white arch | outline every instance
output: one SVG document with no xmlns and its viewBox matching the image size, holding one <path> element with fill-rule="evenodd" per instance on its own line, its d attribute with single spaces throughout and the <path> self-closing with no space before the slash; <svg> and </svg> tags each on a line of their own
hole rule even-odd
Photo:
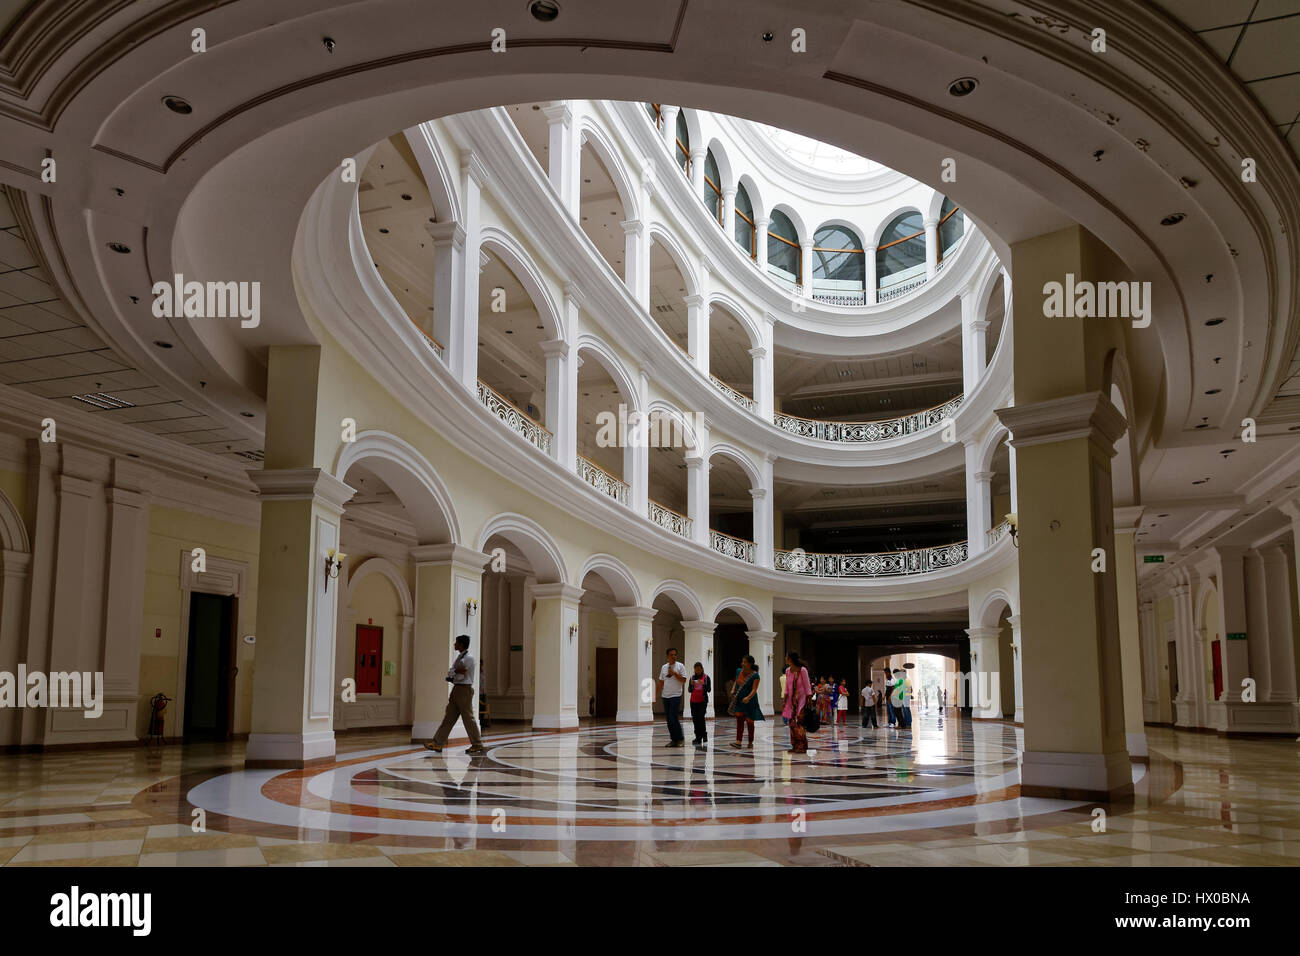
<svg viewBox="0 0 1300 956">
<path fill-rule="evenodd" d="M 798 242 L 801 246 L 811 239 L 805 222 L 800 214 L 789 203 L 782 201 L 773 205 L 772 212 L 781 211 L 789 218 L 795 229 Z M 769 221 L 769 231 L 771 226 Z"/>
<path fill-rule="evenodd" d="M 399 568 L 387 558 L 376 556 L 363 561 L 355 567 L 349 576 L 344 592 L 344 606 L 350 606 L 354 592 L 363 579 L 373 574 L 378 574 L 386 578 L 397 593 L 402 609 L 402 614 L 407 617 L 414 617 L 414 604 L 407 581 Z"/>
<path fill-rule="evenodd" d="M 516 546 L 529 562 L 539 583 L 568 583 L 563 556 L 551 537 L 541 526 L 531 519 L 518 514 L 506 512 L 497 515 L 487 521 L 477 538 L 476 549 L 485 553 L 487 542 L 494 536 L 498 535 Z"/>
<path fill-rule="evenodd" d="M 751 174 L 743 173 L 737 179 L 737 186 L 743 185 L 747 193 L 753 208 L 753 217 L 756 223 L 767 215 L 759 186 Z"/>
<path fill-rule="evenodd" d="M 582 567 L 576 579 L 580 587 L 588 574 L 595 573 L 610 587 L 619 606 L 630 607 L 640 606 L 640 591 L 631 572 L 623 562 L 609 554 L 600 553 L 590 556 Z"/>
<path fill-rule="evenodd" d="M 682 620 L 703 620 L 703 612 L 701 603 L 692 588 L 680 581 L 674 579 L 670 579 L 662 582 L 655 588 L 650 597 L 650 606 L 660 596 L 667 596 L 674 602 L 683 616 Z"/>
<path fill-rule="evenodd" d="M 447 166 L 438 144 L 432 123 L 425 122 L 407 129 L 403 133 L 412 151 L 429 193 L 436 220 L 440 222 L 463 222 L 455 178 Z"/>
<path fill-rule="evenodd" d="M 627 404 L 634 410 L 640 410 L 640 395 L 634 379 L 620 358 L 606 342 L 594 334 L 589 332 L 580 334 L 577 341 L 577 352 L 580 357 L 583 351 L 593 352 L 599 363 L 609 374 L 621 391 L 628 399 Z"/>
<path fill-rule="evenodd" d="M 684 120 L 687 127 L 689 139 L 688 150 L 698 149 L 702 144 L 703 136 L 696 110 L 679 107 L 679 114 Z M 675 128 L 672 132 L 675 138 Z M 675 151 L 673 154 L 675 159 Z"/>
<path fill-rule="evenodd" d="M 947 196 L 936 189 L 932 194 L 927 206 L 928 211 L 923 214 L 923 221 L 933 220 L 938 221 L 941 216 L 942 205 Z"/>
<path fill-rule="evenodd" d="M 632 184 L 632 179 L 619 151 L 613 144 L 603 128 L 589 116 L 585 116 L 581 122 L 578 130 L 580 151 L 583 144 L 589 144 L 611 178 L 619 195 L 624 208 L 624 221 L 640 220 L 640 211 L 636 199 L 638 191 Z"/>
<path fill-rule="evenodd" d="M 1123 415 L 1127 423 L 1126 432 L 1117 440 L 1115 457 L 1112 463 L 1113 502 L 1117 507 L 1137 504 L 1141 500 L 1140 487 L 1140 472 L 1137 466 L 1137 453 L 1135 431 L 1133 420 L 1134 407 L 1131 372 L 1126 357 L 1120 349 L 1114 347 L 1106 356 L 1103 367 L 1103 392 Z"/>
<path fill-rule="evenodd" d="M 334 463 L 333 476 L 342 482 L 352 465 L 362 464 L 382 479 L 395 493 L 405 506 L 415 526 L 418 543 L 461 543 L 459 522 L 449 491 L 427 459 L 410 444 L 390 433 L 378 430 L 369 430 L 359 434 L 354 442 L 343 443 Z"/>
<path fill-rule="evenodd" d="M 686 296 L 698 294 L 698 281 L 692 259 L 664 222 L 656 221 L 649 226 L 649 234 L 652 249 L 654 243 L 658 242 L 677 267 L 685 283 L 687 289 Z"/>
<path fill-rule="evenodd" d="M 482 251 L 494 254 L 502 261 L 524 288 L 552 339 L 568 341 L 567 328 L 551 296 L 546 283 L 532 258 L 513 236 L 496 226 L 487 225 L 482 227 L 480 244 Z"/>
<path fill-rule="evenodd" d="M 915 204 L 909 204 L 896 208 L 884 217 L 876 226 L 873 234 L 872 247 L 879 248 L 881 237 L 886 228 L 899 216 L 911 212 L 915 212 L 922 216 L 923 223 L 925 219 L 924 212 Z"/>
<path fill-rule="evenodd" d="M 663 399 L 657 399 L 650 402 L 645 411 L 646 418 L 657 412 L 667 416 L 680 425 L 688 443 L 685 452 L 698 451 L 701 443 L 699 437 L 687 416 L 671 403 Z"/>
<path fill-rule="evenodd" d="M 1010 594 L 1002 588 L 996 588 L 985 596 L 980 606 L 979 612 L 976 616 L 978 624 L 972 626 L 999 627 L 1001 611 L 995 609 L 998 603 L 1004 603 L 1012 616 L 1018 613 L 1016 606 Z"/>
<path fill-rule="evenodd" d="M 712 291 L 708 298 L 708 307 L 710 311 L 710 322 L 712 309 L 716 305 L 720 306 L 737 319 L 748 335 L 751 349 L 763 346 L 763 339 L 759 328 L 742 305 L 728 293 L 721 291 Z"/>
<path fill-rule="evenodd" d="M 735 185 L 735 175 L 724 143 L 715 136 L 707 145 L 707 150 L 711 152 L 718 167 L 719 175 L 718 187 L 724 191 L 731 185 Z"/>
<path fill-rule="evenodd" d="M 1010 434 L 1006 427 L 999 422 L 992 427 L 980 446 L 979 458 L 980 466 L 979 470 L 987 472 L 992 470 L 993 459 L 1000 445 Z"/>
<path fill-rule="evenodd" d="M 708 456 L 710 462 L 715 455 L 722 455 L 737 461 L 750 479 L 752 488 L 763 488 L 761 473 L 745 453 L 733 445 L 724 441 L 714 442 L 710 448 Z"/>
<path fill-rule="evenodd" d="M 1194 599 L 1193 608 L 1193 630 L 1203 630 L 1206 626 L 1206 611 L 1212 599 L 1217 602 L 1218 594 L 1218 584 L 1207 576 L 1201 580 Z M 1218 634 L 1209 636 L 1212 641 Z M 1223 623 L 1221 618 L 1219 622 L 1220 628 Z"/>
<path fill-rule="evenodd" d="M 29 537 L 24 523 L 18 510 L 5 492 L 0 491 L 0 543 L 4 550 L 25 553 L 29 553 L 31 549 Z"/>
<path fill-rule="evenodd" d="M 748 629 L 753 630 L 765 630 L 763 615 L 757 606 L 747 599 L 732 596 L 722 599 L 715 608 L 711 620 L 716 621 L 719 614 L 725 610 L 734 610 L 742 619 Z"/>
</svg>

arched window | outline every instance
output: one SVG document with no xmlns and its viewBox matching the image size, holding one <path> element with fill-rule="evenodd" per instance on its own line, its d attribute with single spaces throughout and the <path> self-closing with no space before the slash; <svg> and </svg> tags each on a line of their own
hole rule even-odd
<svg viewBox="0 0 1300 956">
<path fill-rule="evenodd" d="M 938 229 L 938 258 L 940 262 L 954 249 L 964 234 L 964 212 L 945 196 L 941 209 L 941 214 Z"/>
<path fill-rule="evenodd" d="M 710 149 L 706 154 L 704 180 L 703 198 L 706 206 L 721 225 L 723 219 L 723 200 L 720 173 L 713 153 Z"/>
<path fill-rule="evenodd" d="M 877 251 L 877 284 L 880 291 L 902 290 L 924 280 L 926 269 L 926 247 L 923 220 L 919 212 L 911 211 L 895 217 L 881 235 Z"/>
<path fill-rule="evenodd" d="M 662 114 L 660 104 L 644 103 L 644 108 L 657 129 L 662 128 Z"/>
<path fill-rule="evenodd" d="M 865 255 L 858 235 L 846 226 L 832 225 L 820 228 L 814 235 L 813 297 L 833 304 L 852 305 L 864 303 L 865 275 Z"/>
<path fill-rule="evenodd" d="M 675 155 L 678 164 L 682 169 L 689 178 L 691 171 L 690 144 L 689 133 L 684 110 L 679 110 L 676 121 L 676 148 Z"/>
<path fill-rule="evenodd" d="M 756 227 L 753 216 L 753 206 L 744 184 L 738 184 L 735 202 L 736 213 L 734 239 L 748 253 L 751 259 L 757 259 Z"/>
<path fill-rule="evenodd" d="M 801 283 L 801 250 L 796 229 L 788 216 L 779 210 L 773 210 L 769 224 L 767 252 L 768 273 L 778 278 L 795 285 Z"/>
</svg>

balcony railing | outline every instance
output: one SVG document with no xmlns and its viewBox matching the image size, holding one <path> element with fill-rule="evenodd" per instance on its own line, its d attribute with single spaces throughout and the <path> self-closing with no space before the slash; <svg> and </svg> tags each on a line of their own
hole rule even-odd
<svg viewBox="0 0 1300 956">
<path fill-rule="evenodd" d="M 819 291 L 815 290 L 812 297 L 815 301 L 830 305 L 858 307 L 866 305 L 865 291 Z"/>
<path fill-rule="evenodd" d="M 985 532 L 986 547 L 990 548 L 1007 535 L 1010 529 L 1010 523 L 1004 520 L 1003 522 Z"/>
<path fill-rule="evenodd" d="M 710 529 L 710 537 L 711 549 L 715 552 L 751 564 L 755 563 L 756 544 L 753 542 Z"/>
<path fill-rule="evenodd" d="M 647 516 L 654 523 L 678 535 L 688 539 L 692 537 L 693 523 L 691 518 L 650 499 L 647 503 Z"/>
<path fill-rule="evenodd" d="M 477 390 L 479 401 L 494 415 L 503 422 L 513 431 L 548 455 L 550 454 L 552 438 L 551 432 L 508 400 L 501 396 L 479 379 Z"/>
<path fill-rule="evenodd" d="M 625 505 L 629 504 L 630 498 L 630 488 L 628 484 L 622 481 L 579 454 L 576 461 L 577 474 L 601 493 Z"/>
<path fill-rule="evenodd" d="M 939 406 L 893 419 L 869 422 L 838 422 L 807 419 L 782 413 L 774 413 L 773 420 L 778 427 L 800 436 L 828 441 L 853 443 L 881 441 L 915 434 L 942 423 L 946 419 L 952 416 L 963 401 L 964 396 L 960 395 Z"/>
<path fill-rule="evenodd" d="M 923 274 L 912 279 L 901 282 L 895 285 L 879 289 L 877 296 L 877 302 L 885 302 L 904 296 L 927 282 L 927 276 Z"/>
<path fill-rule="evenodd" d="M 892 552 L 857 554 L 826 554 L 778 549 L 774 551 L 774 567 L 778 570 L 814 577 L 854 578 L 863 577 L 872 578 L 910 576 L 953 567 L 967 560 L 968 554 L 967 542 L 963 542 L 931 548 Z"/>
<path fill-rule="evenodd" d="M 420 334 L 426 345 L 440 360 L 445 360 L 445 354 L 443 346 L 439 343 L 426 331 L 412 321 L 412 324 Z"/>
<path fill-rule="evenodd" d="M 757 403 L 751 398 L 749 398 L 710 374 L 710 378 L 717 389 L 737 404 L 750 411 L 756 411 L 757 407 Z"/>
</svg>

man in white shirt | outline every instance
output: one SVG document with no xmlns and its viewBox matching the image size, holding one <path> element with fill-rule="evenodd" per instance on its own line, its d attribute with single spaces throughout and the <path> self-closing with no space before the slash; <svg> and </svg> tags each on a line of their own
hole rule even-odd
<svg viewBox="0 0 1300 956">
<path fill-rule="evenodd" d="M 875 710 L 877 693 L 873 686 L 873 682 L 869 681 L 861 692 L 863 704 L 861 726 L 865 728 L 870 727 L 878 729 Z"/>
<path fill-rule="evenodd" d="M 670 736 L 669 747 L 684 746 L 684 735 L 680 722 L 683 694 L 688 678 L 685 666 L 677 660 L 677 648 L 670 647 L 666 653 L 667 662 L 662 666 L 658 680 L 658 687 L 663 700 L 665 716 Z"/>
<path fill-rule="evenodd" d="M 463 722 L 472 745 L 465 752 L 470 755 L 480 755 L 485 753 L 475 717 L 474 679 L 476 662 L 474 657 L 468 653 L 471 638 L 467 635 L 460 635 L 454 640 L 458 654 L 446 676 L 449 686 L 449 697 L 443 720 L 431 741 L 425 744 L 426 749 L 441 754 L 446 741 L 458 718 Z"/>
</svg>

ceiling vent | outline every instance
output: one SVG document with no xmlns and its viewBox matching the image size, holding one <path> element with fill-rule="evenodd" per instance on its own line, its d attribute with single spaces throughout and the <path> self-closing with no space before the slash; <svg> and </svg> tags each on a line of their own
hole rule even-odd
<svg viewBox="0 0 1300 956">
<path fill-rule="evenodd" d="M 134 404 L 103 392 L 96 392 L 70 396 L 74 399 L 99 409 L 117 409 L 135 407 Z"/>
</svg>

